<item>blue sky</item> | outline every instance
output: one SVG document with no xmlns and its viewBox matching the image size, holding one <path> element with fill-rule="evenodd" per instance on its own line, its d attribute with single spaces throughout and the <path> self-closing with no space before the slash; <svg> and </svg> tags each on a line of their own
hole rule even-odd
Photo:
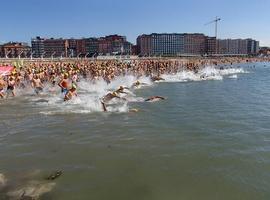
<svg viewBox="0 0 270 200">
<path fill-rule="evenodd" d="M 126 35 L 129 41 L 134 42 L 139 34 L 156 32 L 158 33 L 169 32 L 198 32 L 213 36 L 214 34 L 214 24 L 206 26 L 204 24 L 211 20 L 216 16 L 223 18 L 220 24 L 219 33 L 219 38 L 246 38 L 250 37 L 259 40 L 261 44 L 270 46 L 270 0 L 138 0 L 134 1 L 122 0 L 49 0 L 2 0 L 0 6 L 1 6 L 0 19 L 0 42 L 13 41 L 22 41 L 29 42 L 31 38 L 38 35 L 44 37 L 63 37 L 67 38 L 72 37 L 79 38 L 83 37 L 100 36 L 111 34 L 117 34 Z"/>
</svg>

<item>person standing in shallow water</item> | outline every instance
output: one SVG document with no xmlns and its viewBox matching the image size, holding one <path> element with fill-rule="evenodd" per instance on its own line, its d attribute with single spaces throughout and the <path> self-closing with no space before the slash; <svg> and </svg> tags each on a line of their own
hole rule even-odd
<svg viewBox="0 0 270 200">
<path fill-rule="evenodd" d="M 68 81 L 69 83 L 68 78 L 68 74 L 64 74 L 64 77 L 58 84 L 61 89 L 62 92 L 65 96 L 68 92 Z"/>
<path fill-rule="evenodd" d="M 10 93 L 14 96 L 12 97 L 15 97 L 15 85 L 16 83 L 14 77 L 10 76 L 10 77 L 8 81 L 7 93 L 7 97 L 9 97 Z"/>
<path fill-rule="evenodd" d="M 72 99 L 73 97 L 77 96 L 77 86 L 74 84 L 72 84 L 72 88 L 68 91 L 64 98 L 64 101 L 68 101 Z"/>
<path fill-rule="evenodd" d="M 39 79 L 38 75 L 35 75 L 32 80 L 32 86 L 34 89 L 36 93 L 37 94 L 38 94 L 43 91 L 43 84 L 41 82 L 40 77 Z"/>
<path fill-rule="evenodd" d="M 2 78 L 2 76 L 0 76 L 0 98 L 4 98 L 5 96 L 4 91 L 5 86 L 6 88 L 6 83 Z"/>
</svg>

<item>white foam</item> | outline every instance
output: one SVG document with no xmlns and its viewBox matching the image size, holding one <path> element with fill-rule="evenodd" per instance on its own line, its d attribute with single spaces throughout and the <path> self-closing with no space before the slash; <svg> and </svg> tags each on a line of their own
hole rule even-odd
<svg viewBox="0 0 270 200">
<path fill-rule="evenodd" d="M 53 87 L 50 85 L 46 85 L 44 89 L 43 94 L 36 96 L 32 88 L 27 88 L 22 91 L 18 91 L 19 95 L 25 92 L 27 93 L 23 95 L 29 99 L 33 104 L 38 105 L 41 110 L 40 113 L 46 115 L 53 115 L 70 113 L 87 114 L 87 113 L 104 112 L 100 100 L 100 99 L 107 94 L 117 89 L 121 86 L 129 88 L 124 90 L 129 94 L 121 94 L 120 96 L 125 98 L 129 102 L 140 102 L 144 101 L 144 98 L 138 97 L 134 94 L 134 90 L 151 86 L 154 84 L 149 77 L 145 77 L 143 76 L 139 78 L 131 75 L 119 76 L 108 84 L 102 79 L 91 81 L 82 79 L 78 84 L 78 96 L 67 102 L 64 102 L 64 97 L 58 86 Z M 160 82 L 182 82 L 195 81 L 218 80 L 223 80 L 224 77 L 232 78 L 232 76 L 241 73 L 247 73 L 241 68 L 218 69 L 212 66 L 209 66 L 199 70 L 197 73 L 190 71 L 181 71 L 175 74 L 166 74 L 161 77 L 166 80 Z M 128 103 L 117 99 L 109 103 L 107 107 L 108 112 L 116 112 L 120 113 L 125 112 L 129 112 L 130 108 Z M 137 81 L 143 83 L 141 87 L 134 89 L 133 84 Z"/>
<path fill-rule="evenodd" d="M 236 68 L 220 69 L 216 68 L 212 66 L 209 66 L 202 69 L 201 69 L 196 73 L 192 71 L 181 71 L 175 74 L 167 74 L 160 76 L 166 80 L 162 82 L 180 82 L 197 81 L 216 80 L 223 80 L 223 78 L 230 75 L 234 75 L 242 73 L 249 73 L 244 70 L 245 69 L 240 68 Z"/>
<path fill-rule="evenodd" d="M 49 90 L 47 90 L 47 97 L 40 99 L 40 97 L 32 97 L 32 101 L 38 105 L 43 109 L 40 113 L 46 115 L 52 115 L 70 113 L 76 113 L 81 114 L 99 112 L 103 112 L 103 109 L 100 100 L 103 96 L 117 89 L 121 86 L 132 88 L 132 85 L 138 80 L 142 83 L 144 83 L 148 86 L 153 85 L 149 77 L 143 77 L 137 78 L 134 76 L 129 75 L 117 78 L 108 84 L 102 79 L 97 80 L 93 81 L 81 80 L 78 84 L 78 97 L 74 98 L 67 102 L 63 101 L 64 96 L 60 93 L 60 89 L 58 88 L 56 93 L 49 93 Z M 120 100 L 116 99 L 111 101 L 107 107 L 108 112 L 119 112 L 117 113 L 129 112 L 129 106 L 127 102 Z M 132 89 L 125 89 L 126 94 L 120 94 L 120 96 L 126 98 L 128 102 L 142 102 L 144 98 L 138 97 L 132 92 Z"/>
<path fill-rule="evenodd" d="M 238 77 L 236 74 L 234 75 L 232 75 L 227 78 L 233 79 L 237 79 Z"/>
</svg>

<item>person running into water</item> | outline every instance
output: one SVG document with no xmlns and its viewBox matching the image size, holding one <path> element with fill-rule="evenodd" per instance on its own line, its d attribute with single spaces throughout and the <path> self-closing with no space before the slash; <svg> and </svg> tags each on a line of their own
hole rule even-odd
<svg viewBox="0 0 270 200">
<path fill-rule="evenodd" d="M 68 78 L 68 74 L 64 74 L 64 76 L 62 80 L 58 83 L 59 88 L 60 87 L 63 94 L 66 95 L 68 91 L 68 87 L 69 83 Z"/>
<path fill-rule="evenodd" d="M 8 98 L 11 92 L 14 98 L 15 96 L 15 84 L 16 84 L 15 80 L 13 76 L 10 76 L 10 77 L 8 81 L 7 94 L 7 96 Z"/>
<path fill-rule="evenodd" d="M 70 100 L 75 96 L 77 96 L 77 86 L 74 84 L 72 84 L 72 88 L 68 91 L 64 98 L 64 101 L 69 101 Z"/>
<path fill-rule="evenodd" d="M 103 97 L 102 97 L 101 101 L 102 107 L 104 112 L 107 112 L 106 104 L 104 103 L 107 103 L 113 99 L 118 98 L 116 99 L 120 99 L 127 100 L 124 98 L 120 98 L 122 97 L 118 96 L 116 92 L 111 92 L 113 93 L 109 93 Z"/>
<path fill-rule="evenodd" d="M 146 102 L 152 102 L 161 100 L 165 100 L 165 98 L 160 96 L 151 96 L 153 97 L 149 97 L 149 98 L 144 101 Z"/>
<path fill-rule="evenodd" d="M 38 75 L 34 75 L 33 79 L 32 80 L 32 86 L 34 89 L 36 94 L 38 94 L 43 91 L 44 86 L 43 85 L 41 82 L 41 81 Z"/>
<path fill-rule="evenodd" d="M 5 98 L 4 88 L 6 87 L 6 83 L 2 78 L 2 76 L 0 76 L 0 98 Z"/>
</svg>

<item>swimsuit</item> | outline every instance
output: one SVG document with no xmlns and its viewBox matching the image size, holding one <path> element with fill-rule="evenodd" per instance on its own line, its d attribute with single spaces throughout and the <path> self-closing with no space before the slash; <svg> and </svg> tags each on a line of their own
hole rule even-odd
<svg viewBox="0 0 270 200">
<path fill-rule="evenodd" d="M 43 88 L 41 87 L 36 87 L 35 90 L 36 93 L 38 94 L 38 93 L 43 91 Z"/>
<path fill-rule="evenodd" d="M 7 90 L 9 90 L 13 91 L 14 90 L 14 86 L 12 85 L 8 85 Z"/>
<path fill-rule="evenodd" d="M 64 88 L 62 88 L 62 94 L 63 92 L 65 96 L 68 92 L 68 89 Z"/>
</svg>

